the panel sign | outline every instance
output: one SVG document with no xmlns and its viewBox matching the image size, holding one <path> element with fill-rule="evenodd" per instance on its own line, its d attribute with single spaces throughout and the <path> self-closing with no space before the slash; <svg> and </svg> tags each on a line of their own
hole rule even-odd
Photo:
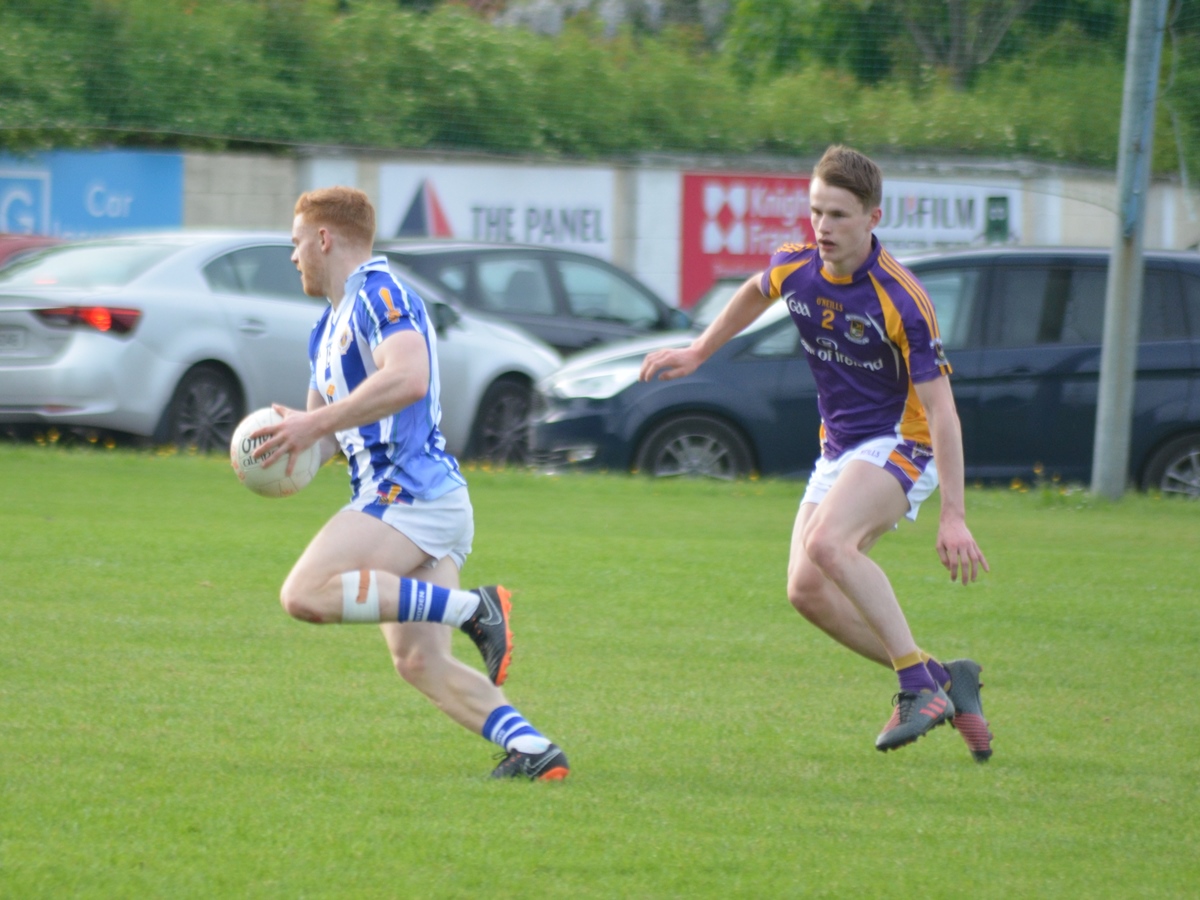
<svg viewBox="0 0 1200 900">
<path fill-rule="evenodd" d="M 450 164 L 388 164 L 380 167 L 379 238 L 448 237 L 485 242 L 540 244 L 584 252 L 607 259 L 612 257 L 613 173 L 609 169 Z"/>
</svg>

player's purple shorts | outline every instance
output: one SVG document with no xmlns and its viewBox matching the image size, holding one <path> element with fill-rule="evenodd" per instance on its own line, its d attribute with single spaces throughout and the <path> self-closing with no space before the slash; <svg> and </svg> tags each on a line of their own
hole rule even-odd
<svg viewBox="0 0 1200 900">
<path fill-rule="evenodd" d="M 931 495 L 938 485 L 938 478 L 931 448 L 927 445 L 889 436 L 869 440 L 849 449 L 836 458 L 831 459 L 821 456 L 816 462 L 801 502 L 817 504 L 823 499 L 847 464 L 853 460 L 862 460 L 887 470 L 899 482 L 909 501 L 908 519 L 915 521 L 921 503 Z"/>
</svg>

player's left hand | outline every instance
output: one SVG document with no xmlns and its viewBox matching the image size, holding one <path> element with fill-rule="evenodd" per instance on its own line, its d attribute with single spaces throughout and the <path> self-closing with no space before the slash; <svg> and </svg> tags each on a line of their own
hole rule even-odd
<svg viewBox="0 0 1200 900">
<path fill-rule="evenodd" d="M 985 572 L 991 572 L 985 557 L 964 521 L 957 520 L 940 522 L 936 548 L 942 564 L 949 570 L 952 582 L 958 579 L 961 570 L 962 585 L 977 580 L 979 567 Z"/>
<path fill-rule="evenodd" d="M 257 459 L 270 455 L 270 459 L 264 463 L 263 468 L 270 468 L 283 456 L 287 457 L 286 475 L 291 476 L 298 455 L 318 441 L 323 435 L 310 413 L 289 408 L 279 404 L 272 404 L 272 409 L 283 417 L 282 421 L 254 432 L 250 438 L 265 437 L 269 438 L 253 451 L 253 457 Z"/>
</svg>

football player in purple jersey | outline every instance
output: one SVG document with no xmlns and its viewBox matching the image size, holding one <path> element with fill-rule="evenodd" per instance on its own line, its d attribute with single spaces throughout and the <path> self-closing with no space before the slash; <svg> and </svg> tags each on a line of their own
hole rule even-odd
<svg viewBox="0 0 1200 900">
<path fill-rule="evenodd" d="M 894 669 L 900 682 L 892 715 L 875 742 L 883 752 L 912 742 L 947 720 L 959 730 L 977 761 L 991 757 L 991 734 L 980 703 L 979 664 L 968 659 L 939 662 L 917 644 L 886 574 L 868 555 L 875 542 L 905 517 L 915 520 L 920 505 L 940 484 L 942 493 L 936 552 L 952 578 L 967 584 L 989 565 L 966 524 L 962 438 L 934 309 L 919 281 L 881 246 L 872 232 L 881 217 L 882 175 L 874 161 L 850 148 L 832 146 L 814 168 L 809 192 L 815 244 L 781 246 L 763 272 L 747 280 L 712 324 L 686 348 L 657 350 L 645 357 L 641 380 L 680 378 L 691 374 L 714 352 L 779 300 L 787 304 L 817 384 L 822 449 L 801 501 L 792 534 L 787 585 L 789 601 L 804 617 L 859 655 Z"/>
<path fill-rule="evenodd" d="M 366 195 L 356 189 L 336 187 L 307 192 L 296 202 L 292 253 L 306 294 L 330 300 L 310 337 L 311 378 L 306 411 L 275 407 L 285 418 L 251 436 L 268 438 L 255 455 L 294 454 L 319 443 L 324 460 L 341 450 L 349 465 L 352 499 L 320 529 L 293 567 L 281 588 L 281 603 L 291 616 L 309 623 L 374 623 L 380 625 L 397 671 L 454 721 L 500 746 L 506 753 L 492 777 L 561 780 L 570 770 L 563 751 L 530 725 L 508 702 L 499 688 L 507 676 L 512 647 L 509 592 L 498 586 L 462 590 L 458 574 L 471 548 L 474 526 L 467 484 L 438 427 L 441 413 L 436 333 L 421 298 L 392 274 L 385 258 L 372 256 L 376 214 Z M 452 627 L 466 631 L 480 651 L 488 670 L 488 677 L 451 656 Z"/>
</svg>

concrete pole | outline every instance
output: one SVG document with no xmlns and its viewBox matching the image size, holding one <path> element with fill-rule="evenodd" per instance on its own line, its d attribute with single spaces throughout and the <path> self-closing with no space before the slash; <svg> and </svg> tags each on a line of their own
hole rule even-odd
<svg viewBox="0 0 1200 900">
<path fill-rule="evenodd" d="M 1129 451 L 1143 280 L 1143 236 L 1161 53 L 1169 0 L 1131 0 L 1117 178 L 1119 209 L 1117 228 L 1108 269 L 1091 490 L 1114 501 L 1122 496 L 1128 481 Z"/>
</svg>

